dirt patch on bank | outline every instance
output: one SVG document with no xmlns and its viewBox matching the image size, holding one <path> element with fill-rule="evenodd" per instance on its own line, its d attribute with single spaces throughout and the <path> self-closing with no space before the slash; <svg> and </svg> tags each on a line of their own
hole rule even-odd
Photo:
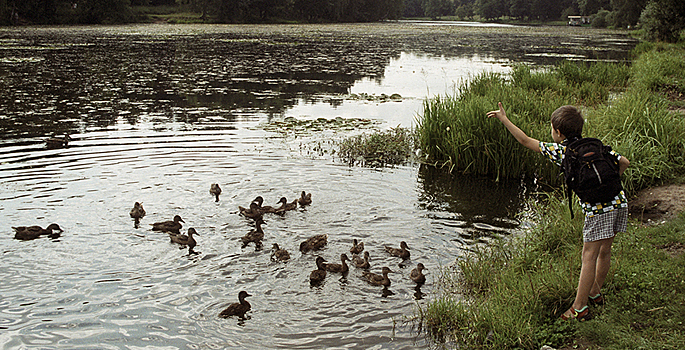
<svg viewBox="0 0 685 350">
<path fill-rule="evenodd" d="M 630 217 L 636 219 L 645 224 L 651 224 L 660 223 L 675 218 L 677 214 L 685 210 L 685 184 L 673 184 L 659 187 L 650 188 L 640 191 L 635 198 L 629 201 L 629 211 Z"/>
</svg>

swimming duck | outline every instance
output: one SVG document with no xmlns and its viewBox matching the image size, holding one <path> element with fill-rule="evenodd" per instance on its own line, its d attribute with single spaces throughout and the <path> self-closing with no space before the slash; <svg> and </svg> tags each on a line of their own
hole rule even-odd
<svg viewBox="0 0 685 350">
<path fill-rule="evenodd" d="M 415 268 L 411 271 L 410 276 L 411 280 L 418 284 L 424 284 L 426 280 L 425 276 L 422 272 L 422 271 L 425 267 L 422 263 L 418 263 L 416 268 Z"/>
<path fill-rule="evenodd" d="M 39 226 L 27 226 L 11 227 L 15 232 L 14 239 L 25 240 L 30 240 L 35 239 L 42 235 L 47 235 L 51 238 L 58 238 L 63 231 L 56 223 L 54 223 L 47 226 L 46 229 L 43 229 Z"/>
<path fill-rule="evenodd" d="M 358 256 L 354 256 L 353 261 L 356 267 L 359 268 L 364 269 L 368 269 L 370 268 L 369 257 L 369 252 L 365 250 L 363 257 L 364 258 L 362 258 Z"/>
<path fill-rule="evenodd" d="M 312 203 L 311 194 L 312 193 L 308 193 L 308 194 L 304 191 L 302 191 L 301 196 L 297 201 L 302 206 L 308 205 Z"/>
<path fill-rule="evenodd" d="M 312 250 L 318 250 L 324 247 L 327 243 L 327 239 L 328 235 L 326 234 L 320 234 L 309 238 L 300 244 L 300 250 L 302 253 L 306 253 Z"/>
<path fill-rule="evenodd" d="M 262 216 L 263 214 L 258 203 L 256 202 L 251 202 L 249 208 L 244 208 L 240 206 L 239 207 L 239 211 L 240 215 L 251 218 L 257 218 Z"/>
<path fill-rule="evenodd" d="M 260 210 L 265 213 L 275 213 L 279 211 L 284 209 L 286 204 L 287 204 L 287 198 L 283 197 L 277 202 L 282 204 L 278 207 L 266 206 L 260 206 Z"/>
<path fill-rule="evenodd" d="M 327 271 L 335 273 L 340 272 L 344 274 L 348 272 L 349 268 L 345 261 L 351 261 L 345 253 L 341 254 L 341 264 L 332 263 L 328 263 L 324 264 L 324 267 Z"/>
<path fill-rule="evenodd" d="M 409 249 L 406 242 L 404 241 L 400 242 L 400 249 L 387 246 L 385 246 L 385 250 L 391 255 L 402 258 L 403 259 L 409 259 L 410 255 Z"/>
<path fill-rule="evenodd" d="M 286 198 L 282 196 L 281 201 L 282 201 L 286 202 L 282 206 L 275 211 L 275 213 L 280 214 L 282 214 L 288 211 L 296 209 L 298 204 L 298 200 L 296 199 L 289 203 L 288 203 Z"/>
<path fill-rule="evenodd" d="M 188 246 L 189 250 L 189 254 L 194 253 L 194 247 L 198 244 L 193 237 L 193 235 L 199 235 L 194 228 L 188 228 L 187 235 L 183 234 L 176 234 L 168 231 L 168 233 L 172 242 L 187 246 Z"/>
<path fill-rule="evenodd" d="M 155 231 L 172 232 L 180 235 L 180 230 L 182 227 L 181 222 L 185 223 L 179 215 L 174 215 L 173 221 L 169 221 L 159 222 L 151 224 L 152 226 L 152 230 Z"/>
<path fill-rule="evenodd" d="M 142 205 L 142 203 L 136 202 L 135 202 L 133 207 L 130 212 L 130 217 L 138 220 L 145 216 L 146 213 Z"/>
<path fill-rule="evenodd" d="M 316 260 L 317 270 L 313 270 L 310 274 L 310 281 L 313 285 L 314 284 L 322 282 L 325 278 L 327 273 L 326 274 L 325 265 L 325 260 L 321 257 L 320 256 L 316 258 Z"/>
<path fill-rule="evenodd" d="M 364 244 L 365 243 L 361 242 L 358 243 L 357 239 L 353 239 L 353 246 L 350 250 L 351 253 L 354 254 L 360 254 L 364 249 Z"/>
<path fill-rule="evenodd" d="M 391 282 L 388 277 L 388 273 L 393 272 L 387 267 L 382 267 L 382 275 L 376 274 L 368 271 L 364 271 L 362 277 L 365 280 L 369 283 L 373 285 L 383 286 L 388 287 L 390 286 Z"/>
<path fill-rule="evenodd" d="M 245 291 L 240 291 L 238 295 L 239 303 L 234 303 L 230 304 L 227 308 L 220 312 L 218 316 L 222 318 L 227 318 L 233 316 L 238 316 L 243 319 L 245 318 L 245 313 L 251 309 L 251 304 L 244 299 L 250 296 L 252 296 Z"/>
<path fill-rule="evenodd" d="M 277 261 L 286 261 L 290 259 L 290 255 L 287 250 L 279 248 L 278 244 L 274 243 L 273 246 L 273 252 L 271 258 L 272 260 Z"/>
<path fill-rule="evenodd" d="M 72 140 L 72 138 L 67 134 L 65 134 L 61 137 L 56 134 L 53 135 L 53 136 L 47 139 L 46 140 L 46 147 L 50 149 L 62 148 L 66 148 L 68 146 L 68 142 Z"/>
<path fill-rule="evenodd" d="M 215 184 L 211 184 L 210 191 L 208 192 L 216 197 L 216 200 L 214 201 L 218 202 L 219 200 L 219 195 L 220 195 L 222 191 L 218 184 L 214 183 Z"/>
<path fill-rule="evenodd" d="M 246 234 L 241 238 L 243 244 L 242 248 L 245 248 L 250 242 L 254 242 L 256 247 L 260 248 L 262 244 L 262 240 L 264 236 L 263 230 L 261 226 L 263 224 L 267 224 L 259 216 L 255 221 L 255 228 Z"/>
</svg>

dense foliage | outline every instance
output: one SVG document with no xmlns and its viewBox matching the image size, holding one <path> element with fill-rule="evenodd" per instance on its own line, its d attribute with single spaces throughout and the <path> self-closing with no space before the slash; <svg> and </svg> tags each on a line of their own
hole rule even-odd
<svg viewBox="0 0 685 350">
<path fill-rule="evenodd" d="M 462 19 L 474 19 L 487 20 L 510 19 L 526 21 L 565 21 L 568 15 L 596 16 L 600 26 L 628 27 L 636 25 L 643 10 L 647 6 L 648 0 L 329 0 L 325 1 L 315 0 L 0 0 L 0 25 L 102 23 L 117 23 L 146 21 L 149 8 L 162 8 L 166 11 L 200 14 L 199 19 L 206 22 L 237 23 L 267 23 L 292 21 L 307 22 L 363 22 L 398 19 L 402 17 L 427 17 L 436 18 L 450 16 Z M 682 6 L 682 0 L 654 0 L 648 15 L 643 20 L 659 23 L 666 13 L 673 6 Z"/>
</svg>

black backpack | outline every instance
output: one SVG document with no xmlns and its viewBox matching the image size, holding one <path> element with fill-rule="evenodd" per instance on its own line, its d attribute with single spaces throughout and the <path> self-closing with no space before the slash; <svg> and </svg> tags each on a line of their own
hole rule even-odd
<svg viewBox="0 0 685 350">
<path fill-rule="evenodd" d="M 570 141 L 566 146 L 566 150 L 561 166 L 568 192 L 569 204 L 571 211 L 571 218 L 573 218 L 573 211 L 571 205 L 572 190 L 583 202 L 596 203 L 607 203 L 613 200 L 615 196 L 619 194 L 622 188 L 619 171 L 618 158 L 610 153 L 611 147 L 602 143 L 598 138 L 577 138 Z"/>
</svg>

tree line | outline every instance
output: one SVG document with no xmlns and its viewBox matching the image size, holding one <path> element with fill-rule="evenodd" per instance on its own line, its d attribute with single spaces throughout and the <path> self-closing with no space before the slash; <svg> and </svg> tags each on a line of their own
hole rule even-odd
<svg viewBox="0 0 685 350">
<path fill-rule="evenodd" d="M 525 22 L 566 20 L 569 15 L 591 16 L 593 26 L 623 28 L 633 27 L 640 22 L 652 27 L 647 30 L 657 39 L 675 41 L 685 26 L 685 1 L 681 0 L 0 0 L 0 25 L 45 24 L 96 24 L 142 22 L 146 20 L 138 9 L 142 7 L 166 6 L 202 13 L 201 19 L 208 22 L 229 23 L 280 23 L 293 21 L 308 23 L 345 22 L 369 22 L 404 18 L 427 17 L 433 18 L 448 17 L 465 20 L 492 20 L 507 19 Z"/>
</svg>

